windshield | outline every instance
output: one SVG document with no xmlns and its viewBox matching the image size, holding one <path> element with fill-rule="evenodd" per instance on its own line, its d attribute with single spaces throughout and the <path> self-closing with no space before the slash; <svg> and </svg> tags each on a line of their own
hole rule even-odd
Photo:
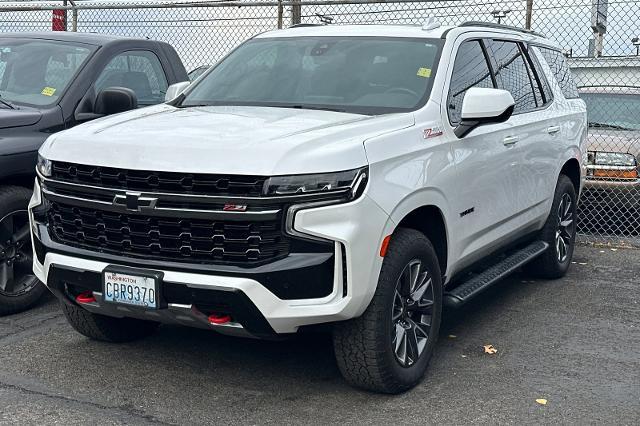
<svg viewBox="0 0 640 426">
<path fill-rule="evenodd" d="M 0 100 L 13 104 L 23 104 L 35 106 L 44 106 L 56 103 L 77 71 L 92 51 L 84 46 L 64 42 L 32 39 L 0 39 Z"/>
<path fill-rule="evenodd" d="M 430 92 L 442 40 L 369 37 L 300 37 L 287 38 L 253 39 L 243 44 L 218 64 L 186 94 L 180 106 L 211 105 L 243 105 L 332 110 L 371 115 L 414 110 L 425 104 Z"/>
<path fill-rule="evenodd" d="M 587 108 L 588 121 L 590 127 L 601 127 L 624 130 L 640 130 L 640 94 L 606 93 L 584 93 L 579 96 L 585 101 Z"/>
</svg>

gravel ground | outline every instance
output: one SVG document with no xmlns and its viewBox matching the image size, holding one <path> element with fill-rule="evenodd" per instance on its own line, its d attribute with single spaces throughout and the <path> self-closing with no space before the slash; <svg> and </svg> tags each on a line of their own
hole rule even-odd
<svg viewBox="0 0 640 426">
<path fill-rule="evenodd" d="M 569 275 L 560 281 L 536 281 L 517 273 L 459 311 L 447 311 L 440 341 L 426 378 L 416 389 L 394 398 L 353 390 L 342 381 L 334 360 L 329 336 L 307 334 L 281 343 L 227 337 L 200 330 L 164 326 L 151 338 L 131 344 L 113 345 L 90 341 L 75 333 L 66 323 L 55 301 L 49 297 L 33 311 L 0 319 L 0 424 L 209 424 L 216 422 L 231 424 L 322 424 L 399 423 L 432 424 L 503 423 L 640 424 L 640 251 L 578 247 Z M 498 350 L 494 355 L 485 354 L 482 347 L 490 343 Z M 545 406 L 535 401 L 541 398 L 548 400 Z"/>
</svg>

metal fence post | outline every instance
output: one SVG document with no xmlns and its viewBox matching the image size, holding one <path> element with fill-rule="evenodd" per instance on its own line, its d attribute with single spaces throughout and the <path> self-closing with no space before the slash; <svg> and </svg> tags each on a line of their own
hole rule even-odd
<svg viewBox="0 0 640 426">
<path fill-rule="evenodd" d="M 77 32 L 78 11 L 77 6 L 74 0 L 68 0 L 72 7 L 72 27 L 71 31 L 73 32 Z M 65 21 L 65 31 L 68 30 L 68 29 Z"/>
<path fill-rule="evenodd" d="M 282 29 L 283 27 L 283 7 L 282 0 L 278 0 L 277 12 L 278 14 L 277 27 L 278 29 Z"/>
<path fill-rule="evenodd" d="M 531 29 L 532 21 L 533 1 L 534 0 L 527 0 L 526 3 L 526 11 L 525 28 L 527 29 Z"/>
<path fill-rule="evenodd" d="M 301 22 L 301 9 L 302 5 L 301 4 L 301 0 L 292 0 L 291 5 L 292 3 L 291 10 L 292 16 L 291 20 L 291 24 L 293 25 L 300 24 Z"/>
</svg>

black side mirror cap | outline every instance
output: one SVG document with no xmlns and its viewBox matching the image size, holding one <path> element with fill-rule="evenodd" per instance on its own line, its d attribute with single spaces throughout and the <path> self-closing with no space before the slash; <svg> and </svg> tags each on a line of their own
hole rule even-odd
<svg viewBox="0 0 640 426">
<path fill-rule="evenodd" d="M 96 97 L 93 113 L 98 116 L 104 116 L 132 110 L 137 108 L 137 98 L 135 92 L 129 88 L 121 87 L 110 87 L 100 91 Z"/>
<path fill-rule="evenodd" d="M 508 120 L 512 115 L 514 110 L 514 106 L 507 108 L 500 116 L 468 120 L 462 120 L 454 130 L 454 134 L 459 138 L 463 138 L 464 137 L 477 127 L 488 124 L 495 124 L 504 122 Z"/>
</svg>

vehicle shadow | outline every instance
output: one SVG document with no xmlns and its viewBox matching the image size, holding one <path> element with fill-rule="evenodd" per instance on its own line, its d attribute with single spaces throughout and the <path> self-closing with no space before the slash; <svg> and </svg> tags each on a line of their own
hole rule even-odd
<svg viewBox="0 0 640 426">
<path fill-rule="evenodd" d="M 199 386 L 203 392 L 215 392 L 222 387 L 228 389 L 240 389 L 261 395 L 265 393 L 293 399 L 297 398 L 295 390 L 304 387 L 306 395 L 350 389 L 341 376 L 334 357 L 331 335 L 327 332 L 313 332 L 303 333 L 278 341 L 269 341 L 226 336 L 213 332 L 176 326 L 161 326 L 156 334 L 142 341 L 121 345 L 111 345 L 87 340 L 68 348 L 74 353 L 66 354 L 73 358 L 82 356 L 83 349 L 102 359 L 102 371 L 118 372 L 121 360 L 127 359 L 128 369 L 141 370 L 151 368 L 145 360 L 153 359 L 153 370 L 159 373 L 140 382 L 132 376 L 122 376 L 121 380 L 130 380 L 129 386 L 136 387 L 143 386 L 158 389 L 168 387 L 177 393 L 186 386 Z M 496 285 L 483 295 L 467 304 L 463 309 L 447 310 L 444 317 L 441 337 L 431 369 L 438 368 L 439 364 L 447 364 L 448 350 L 440 348 L 447 345 L 446 336 L 469 327 L 478 327 L 482 319 L 487 317 L 487 312 L 496 309 L 503 309 L 530 292 L 531 288 L 521 282 L 524 277 L 517 275 Z M 112 352 L 118 353 L 114 359 Z"/>
</svg>

